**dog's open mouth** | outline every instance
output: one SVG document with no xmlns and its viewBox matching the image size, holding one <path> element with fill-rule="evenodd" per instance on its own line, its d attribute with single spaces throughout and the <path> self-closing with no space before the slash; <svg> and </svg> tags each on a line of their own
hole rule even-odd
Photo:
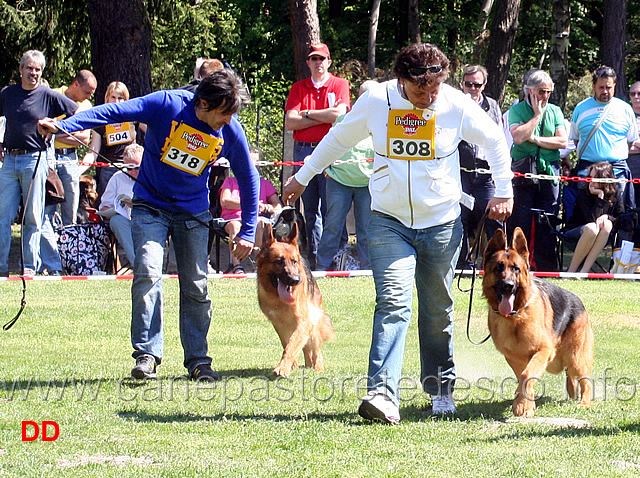
<svg viewBox="0 0 640 478">
<path fill-rule="evenodd" d="M 514 310 L 515 294 L 503 294 L 498 307 L 498 312 L 502 315 L 506 317 L 512 314 Z"/>
<path fill-rule="evenodd" d="M 293 287 L 286 285 L 280 280 L 278 280 L 278 285 L 277 287 L 278 293 L 282 301 L 287 304 L 291 304 L 295 302 L 295 297 L 292 292 Z"/>
</svg>

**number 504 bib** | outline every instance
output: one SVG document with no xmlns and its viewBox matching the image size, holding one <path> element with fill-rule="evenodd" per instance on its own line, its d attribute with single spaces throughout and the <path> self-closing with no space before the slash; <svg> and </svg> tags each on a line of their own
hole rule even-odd
<svg viewBox="0 0 640 478">
<path fill-rule="evenodd" d="M 167 150 L 161 159 L 164 163 L 183 171 L 197 176 L 200 175 L 210 161 L 215 160 L 221 151 L 224 140 L 201 132 L 183 123 L 176 130 Z"/>
<path fill-rule="evenodd" d="M 435 113 L 429 113 L 422 110 L 397 110 L 393 109 L 389 111 L 388 126 L 388 152 L 387 156 L 394 159 L 409 160 L 433 160 L 435 157 L 435 122 L 436 118 Z"/>
</svg>

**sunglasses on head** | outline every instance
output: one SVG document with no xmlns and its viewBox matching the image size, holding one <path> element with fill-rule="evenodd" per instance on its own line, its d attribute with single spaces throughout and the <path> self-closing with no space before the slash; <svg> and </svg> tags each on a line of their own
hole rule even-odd
<svg viewBox="0 0 640 478">
<path fill-rule="evenodd" d="M 410 68 L 409 67 L 408 72 L 413 76 L 419 76 L 424 74 L 427 72 L 435 74 L 440 73 L 443 69 L 441 65 L 431 65 L 429 66 L 421 66 Z"/>
<path fill-rule="evenodd" d="M 612 68 L 607 67 L 599 69 L 595 72 L 595 76 L 598 77 L 610 77 L 617 76 Z"/>
<path fill-rule="evenodd" d="M 465 87 L 470 88 L 479 88 L 483 86 L 483 83 L 479 83 L 468 81 L 464 81 L 464 83 Z"/>
</svg>

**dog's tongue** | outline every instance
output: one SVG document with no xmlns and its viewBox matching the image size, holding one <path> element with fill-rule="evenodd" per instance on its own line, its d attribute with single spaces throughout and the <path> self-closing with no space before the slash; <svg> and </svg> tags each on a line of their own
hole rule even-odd
<svg viewBox="0 0 640 478">
<path fill-rule="evenodd" d="M 280 281 L 278 281 L 278 292 L 281 299 L 284 303 L 289 304 L 295 302 L 295 298 L 293 294 L 291 292 L 288 286 L 287 286 Z"/>
<path fill-rule="evenodd" d="M 510 315 L 514 309 L 515 294 L 511 294 L 507 296 L 503 296 L 498 308 L 500 314 L 506 317 Z"/>
</svg>

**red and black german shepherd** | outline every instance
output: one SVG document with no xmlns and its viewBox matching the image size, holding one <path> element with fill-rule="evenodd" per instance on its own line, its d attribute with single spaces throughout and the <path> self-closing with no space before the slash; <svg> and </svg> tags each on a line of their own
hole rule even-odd
<svg viewBox="0 0 640 478">
<path fill-rule="evenodd" d="M 289 235 L 280 241 L 275 241 L 271 226 L 265 227 L 263 243 L 256 259 L 258 296 L 261 309 L 274 326 L 284 349 L 282 358 L 274 371 L 275 375 L 285 377 L 298 367 L 297 357 L 303 349 L 306 367 L 312 367 L 317 371 L 324 371 L 324 364 L 321 349 L 322 342 L 335 337 L 331 321 L 323 309 L 322 296 L 316 281 L 301 255 L 297 243 L 298 228 L 294 221 Z"/>
<path fill-rule="evenodd" d="M 515 416 L 533 416 L 536 407 L 534 385 L 542 376 L 545 370 L 557 374 L 566 369 L 566 385 L 569 396 L 575 399 L 581 398 L 580 407 L 592 407 L 592 385 L 590 377 L 593 358 L 594 337 L 584 305 L 576 295 L 549 282 L 533 277 L 529 270 L 529 253 L 525 236 L 521 228 L 515 228 L 511 246 L 507 248 L 504 232 L 499 228 L 488 244 L 484 254 L 483 293 L 489 303 L 488 326 L 495 346 L 505 357 L 520 382 L 512 408 Z"/>
</svg>

